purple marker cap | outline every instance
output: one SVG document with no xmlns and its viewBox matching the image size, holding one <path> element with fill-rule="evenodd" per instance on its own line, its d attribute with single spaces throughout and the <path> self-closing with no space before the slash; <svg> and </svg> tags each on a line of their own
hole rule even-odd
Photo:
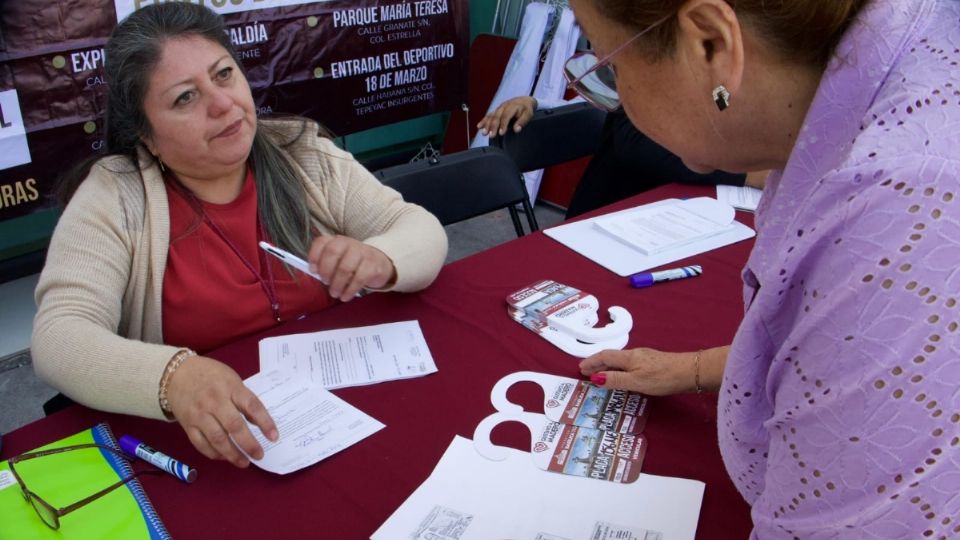
<svg viewBox="0 0 960 540">
<path fill-rule="evenodd" d="M 648 272 L 643 272 L 632 275 L 629 277 L 630 285 L 634 288 L 643 288 L 651 286 L 655 283 L 652 273 Z"/>
<path fill-rule="evenodd" d="M 119 445 L 123 451 L 133 457 L 137 457 L 136 451 L 137 447 L 142 443 L 134 438 L 128 435 L 122 435 L 119 440 Z"/>
</svg>

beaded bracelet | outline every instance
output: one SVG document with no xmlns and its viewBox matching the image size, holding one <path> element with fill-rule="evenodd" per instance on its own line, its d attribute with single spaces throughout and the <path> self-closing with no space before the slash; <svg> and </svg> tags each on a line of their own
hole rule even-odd
<svg viewBox="0 0 960 540">
<path fill-rule="evenodd" d="M 167 364 L 161 379 L 160 384 L 158 397 L 161 410 L 168 419 L 174 419 L 167 396 L 169 382 L 173 374 L 187 358 L 198 355 L 192 349 L 182 349 L 173 356 Z"/>
<path fill-rule="evenodd" d="M 701 358 L 702 350 L 698 350 L 695 357 L 695 386 L 697 394 L 701 394 L 704 390 L 700 382 L 700 362 Z"/>
</svg>

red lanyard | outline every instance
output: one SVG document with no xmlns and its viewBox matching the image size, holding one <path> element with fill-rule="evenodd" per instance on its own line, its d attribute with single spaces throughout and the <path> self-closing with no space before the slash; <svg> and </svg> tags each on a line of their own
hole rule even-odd
<svg viewBox="0 0 960 540">
<path fill-rule="evenodd" d="M 202 203 L 195 194 L 184 186 L 174 174 L 168 173 L 170 179 L 178 192 L 190 201 L 203 220 L 210 228 L 235 254 L 244 265 L 256 278 L 270 303 L 274 319 L 281 323 L 279 298 L 276 291 L 272 269 L 270 262 L 262 252 L 258 250 L 259 261 L 267 269 L 267 279 L 265 280 L 250 261 L 245 258 L 240 251 L 219 226 L 208 215 Z M 257 217 L 258 241 L 267 239 L 267 234 L 260 218 L 258 205 Z"/>
<path fill-rule="evenodd" d="M 204 220 L 217 235 L 227 244 L 240 260 L 257 279 L 267 298 L 271 305 L 274 319 L 278 322 L 281 322 L 280 313 L 280 305 L 270 264 L 263 253 L 258 251 L 259 261 L 266 267 L 268 279 L 264 280 L 261 274 L 256 269 L 251 262 L 246 259 L 239 250 L 216 223 L 203 210 L 202 217 Z M 267 238 L 266 232 L 260 219 L 258 208 L 257 213 L 258 241 Z"/>
</svg>

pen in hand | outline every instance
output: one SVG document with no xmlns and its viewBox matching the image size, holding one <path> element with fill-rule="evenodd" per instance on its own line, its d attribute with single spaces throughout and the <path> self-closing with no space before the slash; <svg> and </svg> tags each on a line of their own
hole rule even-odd
<svg viewBox="0 0 960 540">
<path fill-rule="evenodd" d="M 289 252 L 284 250 L 264 241 L 259 241 L 260 248 L 279 259 L 285 263 L 318 280 L 327 285 L 320 275 L 310 270 L 309 265 L 306 261 Z"/>
<path fill-rule="evenodd" d="M 317 280 L 325 285 L 329 285 L 319 274 L 311 271 L 308 262 L 291 253 L 264 241 L 260 241 L 259 245 L 263 250 L 284 262 Z M 362 290 L 355 295 L 359 298 L 363 296 L 365 290 Z"/>
</svg>

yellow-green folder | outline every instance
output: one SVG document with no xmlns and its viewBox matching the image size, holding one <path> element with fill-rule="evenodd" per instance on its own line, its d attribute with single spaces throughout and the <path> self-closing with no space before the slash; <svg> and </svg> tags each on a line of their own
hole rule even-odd
<svg viewBox="0 0 960 540">
<path fill-rule="evenodd" d="M 164 540 L 170 537 L 138 480 L 138 478 L 63 517 L 59 531 L 55 531 L 47 527 L 22 495 L 16 481 L 4 488 L 0 488 L 0 540 L 53 539 L 102 539 L 107 538 Z M 111 453 L 96 449 L 83 449 L 27 460 L 17 464 L 17 471 L 29 489 L 56 507 L 63 507 L 82 499 L 132 474 L 130 462 Z M 37 450 L 80 444 L 93 443 L 119 448 L 108 424 L 102 423 L 92 428 L 42 447 Z M 8 462 L 0 462 L 0 474 L 11 478 Z"/>
</svg>

